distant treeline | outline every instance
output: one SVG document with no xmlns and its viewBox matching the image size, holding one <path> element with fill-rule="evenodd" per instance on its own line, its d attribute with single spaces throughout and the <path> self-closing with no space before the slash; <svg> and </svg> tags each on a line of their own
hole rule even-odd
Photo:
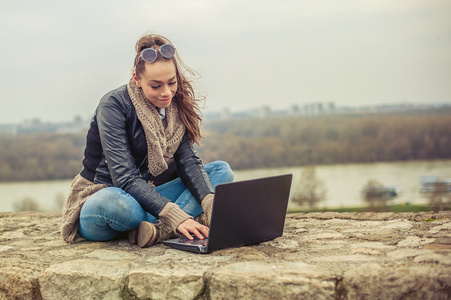
<svg viewBox="0 0 451 300">
<path fill-rule="evenodd" d="M 65 179 L 74 177 L 80 170 L 85 141 L 85 134 L 65 134 L 49 133 L 47 134 L 30 134 L 14 136 L 0 136 L 0 181 L 20 181 L 43 180 Z"/>
<path fill-rule="evenodd" d="M 296 166 L 315 164 L 356 163 L 384 161 L 396 161 L 442 159 L 451 159 L 451 114 L 420 115 L 381 115 L 345 116 L 335 115 L 306 118 L 295 118 L 248 120 L 208 123 L 205 127 L 206 138 L 198 151 L 204 162 L 208 162 L 219 159 L 228 161 L 233 169 L 247 169 L 267 167 Z"/>
<path fill-rule="evenodd" d="M 439 159 L 451 159 L 451 114 L 432 114 L 406 115 L 335 115 L 311 117 L 299 117 L 264 119 L 249 119 L 209 122 L 202 125 L 205 138 L 197 149 L 200 156 L 205 163 L 216 160 L 225 160 L 235 169 L 241 169 L 328 164 Z M 78 134 L 50 134 L 7 136 L 0 136 L 0 181 L 65 179 L 72 178 L 80 171 L 86 133 Z"/>
</svg>

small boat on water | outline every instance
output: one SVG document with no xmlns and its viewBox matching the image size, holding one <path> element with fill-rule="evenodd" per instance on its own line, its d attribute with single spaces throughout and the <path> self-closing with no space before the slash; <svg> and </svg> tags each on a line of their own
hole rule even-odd
<svg viewBox="0 0 451 300">
<path fill-rule="evenodd" d="M 371 194 L 375 197 L 379 197 L 389 199 L 396 198 L 401 193 L 401 189 L 397 186 L 375 186 L 377 187 L 369 188 L 364 188 L 362 192 L 364 194 Z"/>
<path fill-rule="evenodd" d="M 446 192 L 451 192 L 451 178 L 448 178 L 442 179 L 438 176 L 421 176 L 420 179 L 420 192 L 423 193 L 429 193 L 437 191 L 438 189 L 442 190 Z"/>
</svg>

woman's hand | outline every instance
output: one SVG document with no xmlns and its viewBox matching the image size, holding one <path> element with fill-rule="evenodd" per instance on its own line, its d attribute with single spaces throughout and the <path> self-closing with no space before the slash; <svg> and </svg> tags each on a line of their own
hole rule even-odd
<svg viewBox="0 0 451 300">
<path fill-rule="evenodd" d="M 195 235 L 200 239 L 204 239 L 203 234 L 208 238 L 209 228 L 205 226 L 200 224 L 194 220 L 192 219 L 188 219 L 178 225 L 177 230 L 179 232 L 188 238 L 188 239 L 192 240 L 194 239 L 191 235 L 192 232 Z"/>
</svg>

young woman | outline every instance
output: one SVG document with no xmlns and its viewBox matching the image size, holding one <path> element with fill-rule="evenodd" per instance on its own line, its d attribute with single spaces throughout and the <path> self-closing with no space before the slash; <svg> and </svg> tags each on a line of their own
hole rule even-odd
<svg viewBox="0 0 451 300">
<path fill-rule="evenodd" d="M 121 232 L 128 232 L 130 242 L 145 247 L 180 234 L 192 239 L 191 233 L 201 239 L 208 234 L 208 224 L 212 209 L 214 188 L 218 184 L 233 181 L 233 174 L 227 162 L 218 161 L 203 165 L 193 148 L 193 143 L 199 143 L 201 137 L 199 125 L 201 119 L 192 86 L 184 75 L 181 62 L 172 43 L 165 37 L 157 35 L 145 35 L 137 42 L 133 76 L 128 83 L 106 94 L 99 103 L 88 132 L 82 170 L 74 179 L 63 209 L 62 235 L 65 241 L 72 243 L 85 239 L 93 241 L 106 241 L 114 238 Z"/>
</svg>

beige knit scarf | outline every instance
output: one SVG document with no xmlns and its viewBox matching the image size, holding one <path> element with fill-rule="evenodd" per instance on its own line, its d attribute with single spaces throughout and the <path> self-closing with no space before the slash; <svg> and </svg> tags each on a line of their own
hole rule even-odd
<svg viewBox="0 0 451 300">
<path fill-rule="evenodd" d="M 185 127 L 179 116 L 177 105 L 172 101 L 170 105 L 166 110 L 166 116 L 167 126 L 165 127 L 157 109 L 144 95 L 142 89 L 137 86 L 133 76 L 127 85 L 127 89 L 139 119 L 143 127 L 148 147 L 148 165 L 150 173 L 156 177 L 168 168 L 166 161 L 171 158 L 179 146 L 185 132 Z"/>
</svg>

